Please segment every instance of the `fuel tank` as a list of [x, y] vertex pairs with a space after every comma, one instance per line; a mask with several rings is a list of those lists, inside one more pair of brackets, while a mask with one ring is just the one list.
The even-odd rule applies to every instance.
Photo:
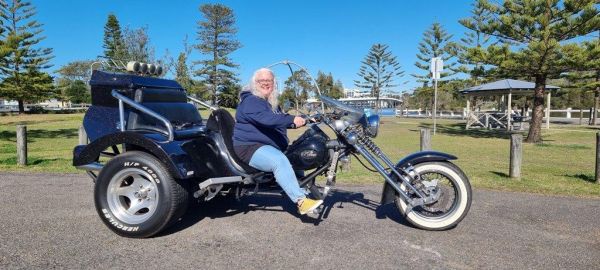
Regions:
[[285, 153], [294, 169], [301, 170], [308, 170], [317, 168], [322, 164], [328, 161], [329, 157], [329, 152], [326, 147], [326, 143], [330, 138], [316, 125], [312, 125], [295, 141], [289, 146]]

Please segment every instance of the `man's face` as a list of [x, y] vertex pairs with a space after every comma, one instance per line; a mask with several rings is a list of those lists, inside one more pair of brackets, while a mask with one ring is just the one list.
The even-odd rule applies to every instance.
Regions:
[[262, 71], [257, 74], [256, 81], [257, 88], [259, 91], [263, 96], [263, 97], [267, 97], [270, 95], [274, 88], [274, 78], [272, 74], [270, 72], [266, 71]]

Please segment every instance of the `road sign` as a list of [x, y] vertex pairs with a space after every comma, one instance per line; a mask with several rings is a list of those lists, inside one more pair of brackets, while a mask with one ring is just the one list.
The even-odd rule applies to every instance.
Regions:
[[430, 68], [430, 73], [432, 74], [432, 78], [438, 80], [440, 79], [440, 74], [443, 70], [443, 61], [441, 57], [435, 57], [431, 59]]

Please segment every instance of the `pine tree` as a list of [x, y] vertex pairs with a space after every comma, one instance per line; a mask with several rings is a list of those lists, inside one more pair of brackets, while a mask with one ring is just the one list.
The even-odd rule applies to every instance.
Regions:
[[376, 97], [376, 108], [379, 109], [379, 97], [381, 92], [396, 86], [394, 82], [398, 77], [402, 77], [404, 73], [396, 59], [388, 49], [388, 45], [378, 44], [374, 44], [363, 61], [358, 73], [360, 80], [355, 80], [355, 86], [364, 89], [370, 89], [372, 96]]
[[45, 98], [49, 98], [53, 92], [52, 77], [41, 70], [51, 67], [49, 61], [52, 57], [52, 49], [39, 47], [38, 45], [45, 37], [41, 36], [42, 30], [42, 24], [31, 18], [37, 14], [35, 8], [30, 2], [18, 0], [0, 1], [0, 14], [5, 37], [2, 52], [6, 54], [0, 61], [0, 71], [4, 77], [4, 81], [0, 86], [0, 95], [10, 99], [17, 99], [19, 106], [19, 113], [24, 113], [24, 101], [37, 101]]
[[478, 0], [482, 6], [492, 14], [480, 29], [484, 33], [497, 37], [502, 44], [489, 46], [484, 54], [485, 63], [495, 67], [494, 72], [498, 75], [513, 77], [531, 77], [535, 79], [535, 85], [533, 105], [533, 112], [526, 142], [536, 143], [541, 142], [541, 126], [543, 115], [545, 87], [547, 79], [574, 68], [564, 61], [563, 52], [564, 43], [578, 37], [600, 30], [600, 18], [596, 4], [597, 0], [569, 0], [561, 1], [557, 0], [539, 1], [518, 0], [506, 1], [501, 5], [493, 4], [486, 0]]
[[466, 32], [464, 37], [460, 39], [461, 43], [458, 47], [458, 63], [462, 65], [457, 68], [461, 72], [469, 74], [472, 80], [477, 85], [486, 74], [486, 71], [483, 59], [482, 60], [483, 55], [482, 51], [488, 46], [491, 40], [491, 36], [482, 32], [481, 28], [483, 28], [486, 21], [490, 19], [491, 13], [479, 2], [475, 2], [471, 11], [471, 17], [459, 21], [461, 25], [463, 25], [471, 31]]
[[125, 44], [118, 19], [114, 14], [109, 14], [107, 21], [104, 27], [104, 40], [103, 44], [104, 52], [104, 56], [111, 59], [127, 60]]
[[198, 39], [200, 43], [195, 46], [201, 53], [209, 56], [209, 58], [195, 62], [196, 64], [200, 64], [201, 68], [195, 72], [195, 76], [201, 76], [203, 82], [209, 90], [213, 103], [216, 103], [218, 92], [225, 82], [230, 81], [238, 82], [235, 74], [230, 69], [239, 67], [229, 57], [230, 54], [242, 46], [235, 38], [237, 31], [235, 27], [235, 17], [233, 11], [229, 8], [220, 4], [204, 4], [200, 6], [200, 10], [205, 20], [198, 22]]
[[238, 84], [234, 82], [230, 81], [226, 81], [223, 87], [219, 96], [219, 100], [218, 102], [219, 106], [223, 107], [232, 108], [236, 108], [239, 102], [239, 97], [242, 87]]
[[176, 62], [175, 67], [175, 79], [187, 92], [187, 93], [195, 96], [198, 98], [206, 98], [201, 95], [206, 93], [206, 89], [201, 82], [193, 79], [190, 73], [190, 69], [188, 63], [188, 57], [191, 52], [191, 49], [187, 42], [187, 35], [183, 43], [184, 49], [179, 55]]
[[592, 114], [590, 124], [597, 125], [597, 112], [600, 101], [600, 31], [596, 40], [591, 40], [578, 43], [568, 44], [564, 46], [562, 52], [569, 66], [578, 67], [565, 74], [565, 76], [569, 83], [569, 87], [584, 93], [589, 91], [594, 93], [593, 111], [596, 112]]
[[431, 80], [430, 69], [430, 63], [432, 58], [437, 57], [441, 57], [444, 63], [444, 72], [440, 73], [440, 78], [443, 82], [444, 79], [454, 75], [458, 70], [456, 66], [456, 62], [453, 62], [454, 55], [456, 55], [457, 45], [451, 41], [452, 35], [448, 34], [439, 23], [435, 22], [423, 35], [423, 39], [419, 44], [418, 51], [420, 52], [416, 55], [418, 60], [414, 65], [425, 72], [421, 74], [410, 74], [425, 86]]

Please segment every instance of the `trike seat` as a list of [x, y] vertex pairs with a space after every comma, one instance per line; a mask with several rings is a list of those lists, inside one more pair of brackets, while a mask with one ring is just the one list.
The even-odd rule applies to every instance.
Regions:
[[[195, 106], [187, 102], [187, 96], [184, 91], [173, 89], [163, 89], [143, 88], [136, 90], [134, 100], [138, 103], [159, 114], [169, 120], [173, 126], [175, 139], [183, 139], [196, 137], [205, 132], [205, 126], [202, 125], [202, 119]], [[163, 122], [149, 115], [132, 108], [127, 122], [127, 130], [159, 132], [164, 134], [168, 133], [167, 128]]]

